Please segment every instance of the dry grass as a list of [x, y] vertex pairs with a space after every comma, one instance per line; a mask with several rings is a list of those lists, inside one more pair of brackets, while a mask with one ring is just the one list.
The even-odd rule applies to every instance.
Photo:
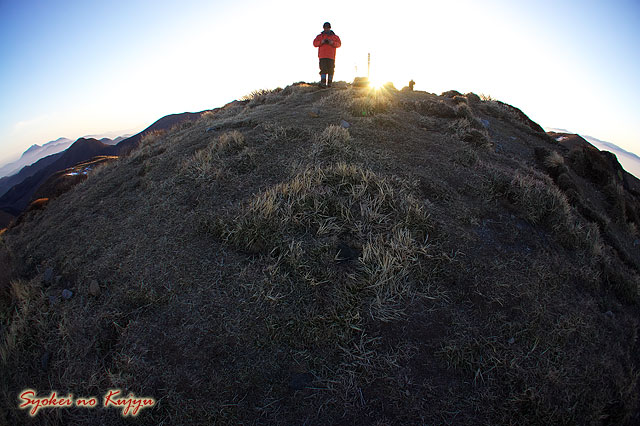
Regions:
[[348, 106], [352, 114], [357, 117], [365, 117], [370, 116], [387, 111], [391, 106], [390, 96], [387, 90], [371, 90], [363, 91], [364, 95], [351, 98]]
[[[219, 223], [219, 233], [224, 240], [244, 250], [273, 257], [277, 262], [271, 266], [273, 271], [285, 266], [288, 274], [301, 274], [300, 278], [311, 286], [333, 282], [335, 278], [326, 268], [333, 263], [338, 250], [332, 244], [344, 244], [359, 254], [359, 271], [352, 276], [346, 290], [356, 292], [365, 299], [368, 313], [374, 319], [386, 321], [395, 318], [403, 312], [401, 300], [416, 296], [405, 276], [416, 267], [429, 269], [430, 259], [437, 259], [440, 254], [433, 254], [429, 237], [432, 229], [429, 217], [407, 192], [405, 185], [380, 178], [370, 171], [351, 165], [340, 163], [334, 166], [308, 169], [291, 180], [255, 197], [247, 207], [229, 223]], [[383, 238], [390, 231], [390, 239]]]
[[427, 99], [429, 100], [402, 101], [401, 106], [405, 111], [415, 111], [422, 115], [430, 117], [449, 119], [454, 118], [458, 115], [455, 109], [442, 100]]
[[[486, 130], [476, 118], [473, 117], [469, 118], [465, 117], [457, 120], [452, 124], [452, 128], [459, 139], [469, 144], [473, 147], [486, 149], [492, 146], [491, 145], [490, 136]], [[465, 106], [467, 104], [461, 104]]]
[[255, 90], [244, 96], [239, 100], [244, 101], [249, 101], [249, 107], [253, 107], [258, 105], [267, 104], [272, 104], [278, 102], [279, 99], [281, 99], [283, 90], [282, 88], [277, 88], [275, 89], [259, 89]]
[[[611, 220], [605, 207], [598, 209], [600, 230], [572, 204], [547, 176], [527, 165], [538, 164], [531, 152], [547, 143], [526, 130], [518, 120], [482, 102], [457, 105], [431, 94], [383, 92], [379, 111], [372, 91], [338, 87], [323, 91], [301, 83], [278, 92], [257, 94], [253, 108], [239, 105], [212, 111], [193, 124], [150, 137], [131, 156], [114, 161], [0, 237], [0, 262], [14, 259], [18, 274], [2, 278], [9, 283], [0, 313], [1, 397], [0, 423], [21, 424], [28, 418], [14, 407], [17, 393], [25, 387], [97, 396], [114, 387], [159, 399], [158, 406], [135, 419], [140, 424], [633, 424], [637, 414], [637, 317], [638, 272], [634, 262], [632, 227]], [[116, 411], [70, 409], [42, 412], [34, 424], [122, 424]], [[482, 131], [477, 116], [491, 120], [491, 135], [496, 145], [510, 140], [507, 154], [459, 142], [468, 131]], [[580, 200], [614, 201], [568, 172]], [[47, 266], [55, 269], [53, 284], [42, 286], [42, 276]], [[372, 109], [374, 116], [353, 116], [354, 104]], [[624, 190], [625, 209], [632, 218], [634, 198]], [[60, 298], [64, 288], [75, 292], [70, 300]], [[100, 285], [98, 295], [88, 291], [94, 280]], [[353, 124], [348, 130], [337, 126], [343, 118]], [[322, 110], [312, 119], [306, 112], [316, 106]]]
[[[409, 192], [405, 182], [378, 177], [375, 173], [357, 166], [340, 163], [325, 168], [311, 167], [289, 180], [253, 197], [247, 205], [237, 207], [238, 214], [222, 220], [214, 227], [214, 233], [235, 248], [257, 254], [263, 259], [265, 279], [252, 284], [253, 297], [262, 307], [273, 341], [303, 349], [314, 344], [329, 351], [323, 354], [305, 349], [305, 357], [317, 357], [318, 379], [341, 407], [357, 401], [357, 390], [391, 373], [409, 349], [389, 350], [367, 331], [374, 323], [395, 321], [404, 318], [406, 307], [415, 300], [444, 298], [444, 291], [436, 284], [435, 277], [440, 266], [448, 260], [433, 238], [434, 226], [429, 216]], [[328, 127], [320, 138], [346, 140], [349, 134], [342, 129]], [[334, 367], [321, 360], [336, 356], [341, 361]]]
[[[480, 399], [488, 410], [494, 410], [495, 421], [499, 424], [509, 424], [513, 422], [520, 424], [590, 424], [605, 421], [622, 424], [631, 419], [620, 408], [635, 405], [630, 393], [624, 391], [611, 399], [601, 398], [601, 392], [609, 394], [616, 385], [629, 390], [637, 385], [638, 373], [618, 368], [611, 359], [615, 349], [598, 347], [594, 342], [602, 338], [598, 317], [570, 310], [556, 311], [550, 316], [548, 309], [554, 309], [552, 297], [561, 297], [559, 289], [530, 288], [522, 295], [523, 303], [532, 303], [529, 309], [522, 308], [516, 320], [507, 320], [499, 313], [487, 323], [466, 323], [458, 325], [459, 334], [451, 335], [440, 354], [452, 368], [466, 370], [480, 392]], [[605, 386], [584, 363], [595, 365], [610, 378]], [[496, 397], [503, 402], [497, 406], [491, 401]], [[497, 387], [502, 389], [497, 393], [490, 392]], [[603, 413], [601, 417], [592, 415], [594, 412]]]
[[293, 126], [288, 126], [267, 122], [259, 124], [259, 127], [266, 142], [274, 144], [284, 144], [309, 138], [310, 132], [304, 128]]
[[525, 218], [533, 224], [537, 224], [541, 223], [556, 231], [566, 228], [571, 218], [571, 208], [564, 195], [549, 178], [530, 169], [518, 171], [510, 182], [510, 187], [507, 195], [509, 199], [520, 207], [523, 213]]
[[610, 205], [609, 212], [611, 218], [619, 223], [626, 224], [627, 220], [627, 211], [625, 199], [625, 191], [621, 183], [610, 182], [602, 189]]
[[503, 171], [489, 166], [486, 170], [488, 178], [486, 190], [490, 196], [504, 197], [514, 204], [525, 219], [534, 225], [541, 224], [555, 234], [561, 244], [573, 248], [586, 248], [588, 253], [596, 258], [602, 254], [602, 244], [598, 227], [579, 219], [564, 193], [559, 189], [549, 177], [533, 169], [518, 169], [511, 175]]
[[556, 169], [562, 167], [564, 164], [564, 158], [556, 151], [552, 151], [544, 160], [544, 165], [548, 168], [552, 169]]
[[233, 131], [224, 133], [212, 139], [210, 143], [204, 148], [197, 151], [191, 156], [183, 161], [180, 168], [180, 172], [189, 179], [200, 180], [215, 179], [219, 179], [230, 173], [243, 173], [254, 167], [251, 151], [246, 148], [244, 136], [238, 131]]
[[540, 125], [534, 122], [519, 109], [513, 106], [497, 100], [486, 98], [488, 99], [483, 99], [483, 106], [485, 110], [491, 111], [491, 114], [498, 117], [504, 121], [508, 122], [517, 126], [525, 132], [542, 138], [549, 143], [551, 140], [546, 134]]
[[313, 161], [317, 163], [342, 161], [347, 162], [354, 162], [358, 160], [359, 156], [359, 152], [353, 145], [351, 136], [349, 130], [335, 125], [330, 125], [315, 137], [313, 147], [311, 151], [311, 157]]
[[11, 282], [14, 277], [14, 266], [15, 260], [11, 251], [4, 241], [3, 237], [4, 231], [0, 235], [0, 314], [6, 312], [9, 300], [9, 293], [11, 286]]
[[471, 167], [477, 164], [480, 160], [477, 152], [472, 148], [468, 147], [464, 147], [454, 152], [452, 159], [455, 162], [464, 166]]

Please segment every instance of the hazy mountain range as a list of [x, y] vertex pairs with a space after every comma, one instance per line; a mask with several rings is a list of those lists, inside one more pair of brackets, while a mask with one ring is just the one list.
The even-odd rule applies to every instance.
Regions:
[[36, 192], [47, 180], [57, 172], [69, 168], [98, 156], [117, 156], [128, 152], [137, 146], [143, 136], [150, 132], [157, 131], [165, 131], [176, 125], [186, 121], [192, 121], [200, 117], [200, 113], [184, 113], [168, 115], [158, 120], [141, 132], [129, 137], [121, 136], [114, 139], [106, 138], [99, 139], [88, 137], [80, 138], [74, 142], [64, 138], [41, 145], [34, 145], [27, 150], [18, 161], [5, 166], [8, 169], [14, 169], [22, 163], [29, 164], [19, 168], [17, 172], [0, 178], [0, 209], [3, 213], [0, 217], [0, 228], [6, 226], [12, 218], [20, 215], [33, 199]]
[[30, 147], [22, 154], [20, 158], [4, 165], [0, 169], [0, 177], [10, 176], [18, 172], [24, 167], [32, 164], [44, 157], [60, 152], [68, 148], [73, 142], [71, 139], [62, 137], [60, 138], [46, 143], [42, 145], [35, 144]]
[[[63, 151], [73, 144], [74, 140], [63, 137], [54, 140], [41, 145], [35, 144], [30, 147], [23, 153], [19, 159], [0, 166], [0, 178], [14, 175], [20, 171], [23, 167], [31, 165], [43, 158]], [[124, 135], [111, 139], [106, 137], [94, 136], [85, 136], [84, 139], [97, 139], [107, 145], [114, 145], [127, 138], [132, 135]]]

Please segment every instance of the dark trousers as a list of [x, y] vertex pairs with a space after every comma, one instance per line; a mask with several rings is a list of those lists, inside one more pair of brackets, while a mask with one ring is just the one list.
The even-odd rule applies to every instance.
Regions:
[[327, 74], [334, 75], [335, 61], [334, 59], [326, 58], [320, 58], [319, 60], [320, 74]]

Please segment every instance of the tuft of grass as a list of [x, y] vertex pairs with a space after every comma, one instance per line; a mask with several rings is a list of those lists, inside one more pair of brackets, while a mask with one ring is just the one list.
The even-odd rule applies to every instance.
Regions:
[[334, 90], [327, 95], [314, 102], [315, 106], [322, 109], [323, 107], [344, 109], [348, 111], [353, 100], [357, 97], [363, 96], [363, 92], [353, 88], [347, 88], [349, 89]]
[[[437, 256], [431, 243], [432, 222], [421, 206], [408, 192], [406, 184], [386, 179], [358, 166], [339, 163], [325, 168], [311, 167], [290, 180], [254, 197], [239, 215], [218, 225], [218, 233], [228, 243], [240, 249], [277, 259], [272, 269], [280, 269], [283, 264], [289, 265], [288, 271], [303, 274], [303, 280], [312, 283], [331, 281], [330, 275], [324, 275], [328, 265], [322, 265], [328, 259], [333, 259], [334, 255], [326, 252], [328, 240], [348, 237], [345, 243], [354, 246], [353, 250], [363, 253], [358, 259], [359, 268], [350, 286], [355, 286], [351, 291], [358, 291], [358, 298], [365, 298], [371, 317], [380, 320], [388, 320], [402, 314], [404, 307], [397, 301], [409, 296], [411, 283], [405, 281], [407, 273], [413, 268], [426, 269]], [[306, 259], [303, 266], [299, 259]]]
[[169, 133], [165, 130], [154, 130], [143, 135], [137, 147], [128, 157], [128, 161], [134, 164], [142, 164], [144, 161], [160, 152], [163, 148], [161, 146]]
[[545, 167], [552, 169], [556, 169], [562, 167], [564, 164], [564, 158], [556, 151], [551, 151], [551, 152], [543, 161]]
[[471, 167], [476, 165], [479, 161], [479, 157], [477, 153], [474, 149], [468, 147], [464, 147], [457, 150], [453, 153], [452, 160], [457, 163], [464, 166]]
[[612, 180], [602, 189], [609, 205], [610, 216], [613, 220], [623, 224], [627, 224], [627, 204], [625, 200], [625, 191], [623, 185]]
[[[472, 146], [479, 148], [489, 148], [491, 145], [490, 137], [487, 131], [475, 117], [471, 116], [471, 118], [467, 117], [461, 118], [452, 123], [452, 128], [458, 138], [463, 141], [468, 143]], [[460, 105], [466, 107], [466, 110], [470, 110], [466, 104], [462, 104]]]
[[504, 170], [488, 167], [486, 171], [488, 180], [485, 184], [486, 191], [493, 197], [504, 197], [514, 204], [526, 220], [534, 225], [541, 225], [552, 231], [557, 237], [560, 243], [569, 248], [576, 248], [586, 249], [587, 253], [596, 258], [602, 254], [602, 243], [600, 233], [597, 225], [583, 222], [572, 208], [566, 196], [554, 183], [548, 176], [530, 168], [520, 169], [511, 175]]
[[268, 123], [261, 123], [259, 126], [267, 142], [279, 144], [305, 139], [309, 136], [309, 131], [301, 127], [281, 125], [279, 124], [266, 122]]
[[557, 231], [567, 227], [571, 214], [571, 208], [565, 196], [550, 179], [543, 175], [536, 173], [532, 170], [526, 171], [518, 171], [514, 176], [510, 184], [509, 190], [507, 195], [512, 202], [520, 207], [526, 219], [533, 224], [544, 224]]
[[[458, 103], [455, 109], [456, 110], [456, 114], [458, 117], [465, 118], [472, 120], [478, 121], [478, 125], [480, 123], [475, 116], [473, 112], [469, 106], [466, 102], [462, 103]], [[467, 99], [463, 97], [462, 97], [462, 99]]]
[[490, 94], [485, 94], [481, 93], [479, 96], [482, 101], [485, 102], [492, 102], [498, 100], [489, 95]]
[[316, 161], [328, 161], [332, 162], [339, 161], [352, 162], [358, 158], [357, 152], [352, 143], [352, 139], [349, 130], [336, 125], [330, 125], [314, 137], [313, 147], [311, 151], [311, 157]]
[[364, 96], [355, 97], [351, 98], [348, 106], [352, 114], [359, 117], [372, 116], [376, 114], [385, 112], [391, 107], [391, 101], [389, 96], [386, 91], [378, 91], [374, 90], [366, 92]]
[[[251, 168], [252, 162], [251, 154], [246, 150], [246, 144], [244, 136], [238, 130], [234, 130], [222, 134], [214, 138], [206, 147], [199, 150], [183, 161], [180, 167], [180, 172], [186, 177], [190, 179], [201, 180], [206, 180], [210, 178], [217, 179], [224, 177], [225, 173], [229, 172], [233, 169], [242, 172], [243, 168], [231, 167], [234, 165], [238, 166], [238, 161]], [[235, 163], [229, 159], [237, 160]]]
[[468, 104], [468, 100], [465, 96], [459, 95], [457, 95], [453, 97], [453, 102], [460, 105], [461, 104]]
[[282, 96], [283, 89], [279, 87], [275, 89], [262, 89], [254, 90], [240, 99], [242, 101], [249, 101], [249, 107], [253, 107], [258, 105], [274, 103], [280, 100]]
[[324, 129], [317, 139], [319, 143], [330, 144], [346, 144], [351, 143], [352, 139], [348, 129], [335, 125], [330, 125]]

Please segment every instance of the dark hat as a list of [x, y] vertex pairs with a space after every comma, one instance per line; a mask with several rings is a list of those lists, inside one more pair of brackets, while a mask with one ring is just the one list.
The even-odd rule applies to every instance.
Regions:
[[325, 22], [323, 25], [323, 28], [327, 27], [331, 28], [331, 24], [329, 22]]

